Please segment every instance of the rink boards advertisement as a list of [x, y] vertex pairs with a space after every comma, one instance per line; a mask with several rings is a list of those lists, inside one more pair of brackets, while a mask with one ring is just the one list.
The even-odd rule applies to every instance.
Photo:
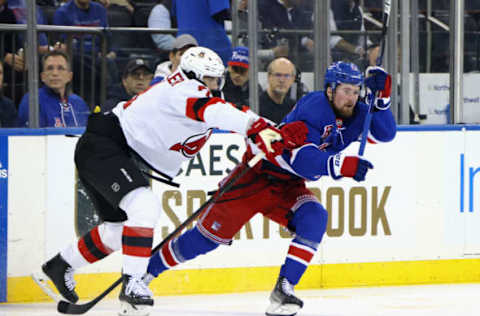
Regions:
[[[311, 288], [374, 285], [480, 281], [480, 150], [480, 131], [478, 127], [442, 129], [400, 129], [394, 142], [367, 146], [366, 156], [374, 165], [365, 182], [358, 183], [349, 178], [336, 181], [325, 177], [308, 185], [329, 212], [327, 230], [320, 247], [298, 288]], [[0, 271], [5, 279], [4, 263], [8, 273], [7, 290], [3, 300], [14, 301], [48, 300], [28, 277], [31, 272], [39, 270], [41, 264], [99, 222], [86, 193], [77, 178], [73, 162], [73, 151], [78, 138], [61, 135], [33, 135], [0, 136], [2, 170], [6, 168], [6, 177], [0, 177], [0, 221], [7, 215], [5, 208], [8, 204], [8, 227], [1, 226], [0, 234], [8, 234], [8, 257], [3, 256]], [[289, 232], [275, 223], [257, 215], [243, 227], [230, 246], [225, 246], [165, 273], [151, 284], [156, 295], [186, 293], [214, 293], [238, 291], [271, 290], [292, 238]], [[195, 158], [182, 166], [182, 171], [175, 181], [181, 184], [179, 189], [152, 180], [152, 188], [162, 203], [163, 214], [156, 227], [155, 245], [162, 240], [209, 198], [208, 192], [216, 189], [218, 182], [230, 172], [241, 159], [245, 146], [241, 136], [228, 133], [215, 133]], [[116, 253], [101, 261], [79, 270], [76, 277], [81, 298], [96, 296], [118, 277], [121, 266], [121, 255]], [[359, 148], [353, 144], [348, 151], [355, 154]]]

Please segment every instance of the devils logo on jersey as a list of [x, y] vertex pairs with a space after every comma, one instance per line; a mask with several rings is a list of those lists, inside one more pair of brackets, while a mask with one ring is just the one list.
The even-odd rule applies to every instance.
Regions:
[[175, 144], [168, 149], [179, 152], [183, 155], [188, 158], [192, 158], [197, 154], [207, 141], [212, 133], [212, 129], [208, 129], [205, 133], [191, 136], [185, 140], [182, 144], [180, 143]]

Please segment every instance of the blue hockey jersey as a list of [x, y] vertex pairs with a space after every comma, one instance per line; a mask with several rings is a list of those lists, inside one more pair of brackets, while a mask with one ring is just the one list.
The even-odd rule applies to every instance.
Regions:
[[[53, 18], [53, 24], [56, 25], [68, 26], [99, 27], [108, 27], [107, 11], [102, 4], [91, 1], [87, 10], [83, 10], [76, 6], [74, 0], [70, 0], [55, 11]], [[96, 52], [100, 50], [100, 39], [98, 35], [93, 44], [93, 36], [89, 34], [82, 34], [83, 39], [84, 49], [86, 53], [90, 53], [93, 48]], [[76, 50], [80, 50], [81, 41], [79, 36], [75, 34], [73, 43]], [[61, 36], [65, 38], [65, 35]]]
[[[301, 178], [309, 180], [316, 180], [324, 175], [328, 175], [327, 161], [329, 157], [343, 150], [353, 142], [360, 140], [363, 129], [363, 125], [368, 109], [368, 105], [360, 101], [356, 105], [353, 116], [345, 120], [337, 118], [324, 92], [318, 91], [308, 94], [299, 100], [291, 112], [284, 118], [283, 123], [302, 121], [308, 126], [308, 132], [306, 144], [291, 151], [286, 151], [281, 155], [276, 157], [275, 163], [264, 160], [261, 167], [264, 172], [270, 173], [282, 178]], [[396, 124], [392, 112], [388, 110], [374, 112], [368, 136], [369, 142], [387, 142], [394, 139], [396, 132]], [[339, 137], [337, 142], [328, 142], [333, 129], [337, 131]]]
[[[85, 126], [90, 112], [89, 108], [81, 97], [73, 93], [68, 95], [67, 99], [61, 99], [59, 95], [49, 88], [45, 86], [38, 90], [39, 100], [39, 127], [81, 127]], [[20, 102], [18, 114], [18, 126], [23, 127], [28, 126], [29, 108], [29, 93], [26, 93]]]

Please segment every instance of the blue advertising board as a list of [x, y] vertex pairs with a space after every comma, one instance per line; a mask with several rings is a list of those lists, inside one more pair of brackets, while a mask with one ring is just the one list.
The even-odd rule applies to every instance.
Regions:
[[8, 136], [0, 136], [0, 302], [6, 302], [7, 296], [7, 253], [8, 231]]

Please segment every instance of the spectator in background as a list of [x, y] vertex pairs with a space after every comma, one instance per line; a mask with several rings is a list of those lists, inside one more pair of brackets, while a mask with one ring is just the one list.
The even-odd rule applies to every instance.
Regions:
[[[225, 84], [222, 90], [225, 100], [234, 103], [240, 110], [244, 106], [250, 104], [249, 97], [249, 82], [248, 84], [249, 76], [249, 51], [247, 47], [239, 46], [234, 48], [232, 56], [228, 62], [227, 73], [225, 77]], [[262, 87], [259, 84], [258, 88], [260, 92]]]
[[[81, 91], [81, 86], [82, 82], [86, 87], [82, 96], [93, 106], [92, 102], [98, 104], [100, 100], [100, 93], [101, 67], [100, 36], [93, 37], [91, 34], [74, 35], [73, 46], [73, 65], [74, 73], [79, 76], [82, 72], [82, 58], [83, 60], [83, 66], [84, 78], [75, 77], [74, 84], [74, 91]], [[56, 10], [53, 19], [53, 25], [75, 26], [108, 27], [107, 15], [106, 10], [100, 3], [89, 0], [70, 0]], [[117, 67], [115, 63], [116, 53], [111, 51], [105, 56], [107, 59], [107, 86], [116, 83], [119, 78]], [[94, 96], [91, 95], [90, 80], [92, 71], [95, 71], [95, 82], [94, 87], [96, 87]], [[92, 57], [95, 57], [95, 69], [92, 69]], [[82, 38], [83, 40], [83, 57], [81, 50]], [[109, 42], [107, 37], [107, 43]]]
[[[19, 103], [22, 96], [27, 89], [26, 85], [27, 75], [27, 66], [24, 54], [24, 49], [26, 38], [26, 32], [6, 32], [15, 39], [13, 42], [11, 37], [5, 41], [5, 48], [8, 53], [4, 55], [3, 59], [4, 63], [4, 80], [7, 86], [4, 88], [5, 95], [11, 98], [15, 104]], [[4, 23], [13, 23], [9, 10], [14, 13], [15, 19], [14, 23], [21, 24], [27, 24], [27, 11], [26, 0], [9, 0], [4, 5], [4, 13], [2, 10], [3, 17], [8, 19]], [[37, 52], [41, 55], [47, 52], [49, 49], [47, 37], [44, 32], [38, 32], [38, 47]], [[47, 20], [41, 8], [37, 4], [36, 9], [36, 14], [37, 24], [48, 24]]]
[[[270, 48], [261, 48], [264, 47], [261, 36], [259, 38], [259, 44], [257, 51], [257, 55], [261, 62], [267, 64], [271, 62], [274, 58], [281, 57], [288, 57], [289, 51], [289, 47], [288, 42], [281, 42]], [[248, 47], [248, 0], [239, 0], [238, 9], [237, 13], [239, 22], [239, 41], [241, 45]], [[260, 24], [257, 29], [261, 29]]]
[[[379, 50], [379, 46], [373, 43], [366, 35], [351, 34], [341, 36], [335, 35], [331, 37], [332, 57], [333, 60], [355, 60], [361, 58], [365, 58], [363, 63], [365, 67], [369, 65], [375, 65]], [[331, 7], [329, 19], [330, 27], [331, 31], [343, 30], [362, 31], [366, 31], [363, 19], [363, 11], [358, 0], [336, 0], [331, 3]]]
[[230, 40], [225, 32], [224, 21], [230, 18], [230, 4], [229, 0], [172, 0], [172, 15], [176, 16], [178, 27], [178, 35], [186, 33], [191, 34], [198, 42], [199, 46], [207, 47], [215, 51], [222, 59], [225, 65], [226, 65], [232, 54], [232, 48]]
[[96, 0], [100, 3], [107, 9], [111, 7], [112, 6], [116, 6], [123, 7], [131, 14], [135, 13], [134, 12], [134, 6], [127, 0]]
[[[177, 23], [172, 23], [172, 19], [170, 14], [171, 6], [171, 0], [159, 0], [157, 4], [153, 7], [149, 15], [148, 20], [148, 28], [156, 28], [169, 29], [173, 27]], [[172, 34], [152, 34], [152, 39], [155, 44], [157, 48], [163, 51], [170, 51], [173, 49], [175, 38]]]
[[[6, 53], [4, 59], [8, 53], [15, 52], [18, 48], [15, 44], [14, 33], [10, 31], [0, 31], [1, 39], [0, 44], [4, 47], [1, 47], [1, 52]], [[16, 18], [14, 12], [10, 9], [8, 5], [7, 0], [0, 0], [0, 23], [5, 24], [17, 24]]]
[[147, 89], [153, 77], [153, 73], [150, 67], [146, 61], [139, 58], [129, 60], [124, 70], [122, 77], [121, 85], [109, 90], [111, 93], [102, 108], [102, 111], [106, 112], [112, 109], [120, 102], [129, 100], [134, 96]]
[[[16, 18], [17, 24], [27, 24], [27, 11], [26, 0], [8, 0], [8, 6], [14, 13]], [[38, 32], [38, 53], [43, 54], [48, 51], [48, 40], [46, 34], [42, 32]], [[47, 25], [48, 23], [42, 10], [37, 4], [36, 6], [36, 14], [37, 24], [43, 25]], [[19, 40], [22, 48], [25, 40], [24, 34], [19, 33]]]
[[285, 115], [291, 111], [295, 103], [292, 99], [289, 98], [287, 94], [295, 79], [296, 71], [294, 64], [287, 58], [282, 57], [274, 60], [270, 63], [267, 69], [267, 79], [268, 83], [267, 88], [259, 97], [260, 115], [269, 119], [277, 124], [281, 122]]
[[[68, 56], [64, 53], [60, 51], [51, 51], [43, 56], [42, 61], [42, 65], [41, 80], [45, 85], [38, 90], [39, 100], [39, 127], [78, 127], [85, 126], [90, 112], [88, 107], [83, 99], [77, 95], [68, 92], [68, 84], [71, 82], [73, 75], [70, 68]], [[19, 107], [18, 125], [21, 127], [28, 126], [29, 104], [29, 92], [23, 97]]]
[[174, 41], [173, 47], [169, 54], [169, 60], [159, 64], [156, 68], [154, 78], [150, 84], [154, 84], [162, 80], [169, 75], [174, 72], [175, 72], [180, 62], [180, 59], [183, 54], [188, 48], [198, 46], [198, 43], [194, 37], [188, 34], [179, 35]]
[[263, 29], [271, 30], [271, 32], [264, 35], [262, 40], [263, 44], [263, 48], [271, 48], [283, 45], [288, 45], [289, 49], [289, 58], [301, 66], [301, 69], [311, 71], [313, 68], [313, 40], [305, 35], [289, 35], [276, 32], [277, 29], [300, 29], [313, 30], [313, 22], [311, 14], [305, 11], [302, 0], [259, 0], [259, 18]]
[[4, 71], [3, 64], [4, 63], [0, 62], [0, 127], [16, 127], [17, 113], [16, 108], [12, 100], [8, 98], [3, 95], [3, 77]]
[[[313, 30], [313, 18], [311, 14], [304, 9], [303, 0], [260, 0], [259, 5], [259, 17], [263, 28], [272, 30], [279, 29], [302, 29]], [[266, 47], [272, 47], [288, 40], [289, 48], [289, 57], [298, 64], [302, 71], [313, 71], [313, 58], [314, 42], [309, 36], [303, 35], [302, 36], [281, 34], [273, 31], [266, 35], [264, 41]], [[332, 2], [332, 7], [335, 11], [329, 10], [329, 19], [330, 31], [345, 30], [359, 30], [366, 31], [363, 22], [363, 13], [358, 2], [353, 0], [337, 0]], [[366, 57], [367, 48], [366, 46], [370, 47], [372, 43], [367, 39], [367, 45], [364, 45], [365, 39], [358, 36], [352, 37], [333, 35], [330, 40], [330, 47], [333, 53], [343, 52], [343, 55], [336, 58], [345, 58], [345, 52], [349, 55], [350, 59], [357, 59]], [[378, 47], [374, 46], [367, 52], [373, 54], [378, 53]], [[350, 42], [350, 40], [355, 40], [355, 42]], [[367, 56], [368, 61], [371, 56]], [[336, 24], [340, 21], [339, 25]]]
[[[17, 41], [17, 35], [18, 33], [10, 31], [0, 31], [0, 52], [2, 52], [2, 57], [4, 64], [2, 64], [2, 85], [5, 78], [5, 86], [1, 87], [2, 93], [13, 99], [16, 95], [15, 94], [16, 82], [13, 82], [14, 78], [12, 76], [12, 72], [20, 72], [15, 76], [19, 85], [23, 84], [23, 80], [21, 81], [17, 79], [23, 74], [20, 73], [24, 71], [25, 65], [23, 57], [16, 53], [19, 48], [19, 41]], [[6, 0], [0, 0], [0, 23], [5, 24], [16, 24], [17, 22], [14, 12], [10, 9]], [[21, 99], [18, 99], [16, 103]]]

